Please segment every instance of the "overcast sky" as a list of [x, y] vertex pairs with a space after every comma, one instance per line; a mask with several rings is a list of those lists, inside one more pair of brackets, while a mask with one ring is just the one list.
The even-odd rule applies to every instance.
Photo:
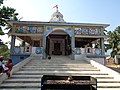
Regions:
[[[4, 3], [4, 5], [15, 8], [18, 13], [20, 18], [22, 17], [23, 19], [21, 20], [26, 21], [49, 21], [53, 12], [55, 12], [55, 8], [52, 7], [55, 6], [57, 4], [59, 8], [59, 10], [64, 16], [64, 20], [67, 22], [87, 23], [95, 23], [106, 24], [110, 24], [110, 26], [106, 29], [109, 30], [114, 30], [119, 24], [120, 26], [120, 0], [5, 0]], [[4, 38], [3, 36], [0, 38]]]

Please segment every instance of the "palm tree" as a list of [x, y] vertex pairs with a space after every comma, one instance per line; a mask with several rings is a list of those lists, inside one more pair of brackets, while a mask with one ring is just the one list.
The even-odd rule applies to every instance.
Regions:
[[111, 49], [112, 49], [111, 55], [114, 59], [114, 56], [119, 54], [120, 48], [119, 49], [120, 39], [120, 26], [118, 26], [113, 32], [111, 31], [108, 32], [108, 37], [109, 47], [106, 48]]

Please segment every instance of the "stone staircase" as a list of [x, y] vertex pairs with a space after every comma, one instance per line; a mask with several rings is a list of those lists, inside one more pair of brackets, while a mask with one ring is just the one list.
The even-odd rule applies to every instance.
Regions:
[[40, 85], [42, 75], [46, 74], [53, 75], [68, 75], [81, 76], [79, 75], [89, 76], [89, 75], [93, 77], [97, 78], [98, 84], [98, 90], [120, 90], [120, 81], [115, 80], [112, 76], [107, 73], [105, 73], [101, 71], [95, 67], [93, 66], [89, 63], [83, 60], [71, 60], [67, 57], [63, 56], [53, 56], [51, 60], [39, 60], [38, 57], [33, 59], [19, 70], [19, 71], [13, 74], [11, 78], [4, 81], [0, 86], [0, 90], [40, 90], [41, 86], [41, 83]]

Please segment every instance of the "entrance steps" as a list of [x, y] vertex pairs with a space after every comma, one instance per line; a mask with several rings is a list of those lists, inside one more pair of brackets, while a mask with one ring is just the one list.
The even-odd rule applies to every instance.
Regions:
[[91, 76], [97, 78], [98, 84], [98, 90], [120, 90], [120, 81], [114, 79], [114, 77], [113, 77], [107, 73], [101, 71], [97, 68], [93, 66], [89, 63], [85, 61], [79, 60], [80, 61], [75, 60], [71, 60], [67, 57], [59, 56], [57, 57], [52, 57], [52, 59], [50, 60], [39, 60], [38, 57], [33, 59], [19, 70], [19, 71], [13, 74], [11, 78], [4, 81], [0, 86], [0, 90], [40, 90], [41, 86], [41, 78], [44, 74], [53, 75], [64, 75], [85, 76]]

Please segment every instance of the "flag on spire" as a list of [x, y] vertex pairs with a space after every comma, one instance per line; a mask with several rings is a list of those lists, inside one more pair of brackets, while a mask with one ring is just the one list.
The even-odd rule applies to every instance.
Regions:
[[58, 11], [58, 5], [56, 5], [52, 8], [56, 8], [56, 11]]

